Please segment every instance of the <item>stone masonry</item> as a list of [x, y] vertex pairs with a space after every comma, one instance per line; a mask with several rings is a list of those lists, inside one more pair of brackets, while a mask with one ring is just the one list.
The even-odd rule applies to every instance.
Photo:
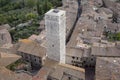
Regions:
[[47, 34], [46, 32], [47, 46], [47, 54], [48, 58], [58, 61], [60, 61], [60, 63], [65, 63], [65, 52], [66, 54], [65, 45], [65, 39], [66, 33], [65, 35], [66, 31], [66, 12], [62, 10], [51, 9], [51, 10], [46, 13], [45, 16], [45, 23]]

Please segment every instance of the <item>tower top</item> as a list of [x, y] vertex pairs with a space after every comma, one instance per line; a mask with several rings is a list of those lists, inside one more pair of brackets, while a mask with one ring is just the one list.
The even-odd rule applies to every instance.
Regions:
[[56, 16], [60, 16], [66, 13], [65, 12], [65, 11], [57, 9], [52, 9], [45, 14], [46, 15]]

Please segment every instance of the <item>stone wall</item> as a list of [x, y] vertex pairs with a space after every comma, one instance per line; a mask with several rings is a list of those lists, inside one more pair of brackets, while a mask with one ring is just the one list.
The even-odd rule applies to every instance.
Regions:
[[10, 34], [8, 31], [9, 30], [4, 29], [0, 29], [0, 46], [2, 46], [2, 45], [11, 43], [12, 41]]
[[55, 10], [53, 9], [49, 11], [48, 11], [45, 16], [46, 31], [47, 31], [46, 35], [47, 41], [47, 52], [48, 58], [58, 61], [65, 63], [65, 33], [66, 29], [65, 31], [66, 27], [66, 16], [65, 11], [59, 10], [58, 12], [54, 12]]

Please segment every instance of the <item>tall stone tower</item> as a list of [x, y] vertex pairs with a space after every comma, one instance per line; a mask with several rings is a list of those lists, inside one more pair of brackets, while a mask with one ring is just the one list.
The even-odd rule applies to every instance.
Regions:
[[46, 13], [45, 16], [45, 23], [47, 34], [46, 32], [47, 46], [47, 54], [48, 58], [58, 61], [61, 63], [65, 63], [65, 55], [66, 51], [65, 44], [66, 28], [66, 12], [62, 10], [52, 9]]

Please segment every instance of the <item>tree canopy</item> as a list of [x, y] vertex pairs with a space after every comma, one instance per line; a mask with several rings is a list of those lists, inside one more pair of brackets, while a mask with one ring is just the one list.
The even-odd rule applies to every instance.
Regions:
[[[31, 35], [34, 34], [38, 34], [38, 31], [37, 30], [39, 26], [39, 24], [38, 24], [43, 17], [45, 12], [46, 13], [49, 9], [63, 5], [61, 4], [62, 0], [0, 0], [0, 25], [8, 23], [6, 24], [8, 24], [12, 27], [13, 27], [15, 28], [10, 31], [12, 37], [14, 41], [16, 41], [20, 38], [27, 38]], [[28, 22], [31, 21], [32, 21], [31, 24], [22, 28], [17, 27], [19, 24], [23, 24]]]

